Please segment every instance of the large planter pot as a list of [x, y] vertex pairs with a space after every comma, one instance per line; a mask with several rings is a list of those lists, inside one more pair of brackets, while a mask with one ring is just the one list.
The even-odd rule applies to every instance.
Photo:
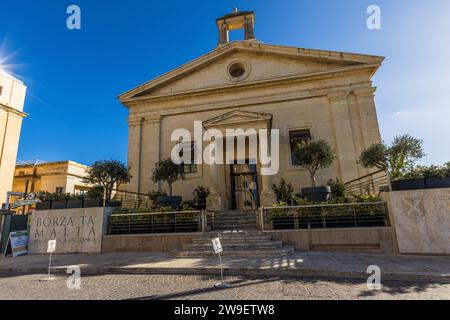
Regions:
[[53, 210], [62, 209], [66, 209], [67, 207], [67, 200], [53, 200], [51, 203], [51, 209]]
[[68, 200], [67, 203], [67, 207], [68, 209], [83, 208], [83, 200]]
[[426, 186], [428, 189], [445, 188], [450, 188], [450, 177], [444, 177], [440, 178], [426, 178], [425, 182]]
[[177, 209], [180, 207], [182, 201], [182, 197], [178, 196], [159, 196], [161, 197], [157, 197], [157, 204], [163, 207], [170, 207], [176, 210]]
[[305, 188], [301, 189], [302, 196], [311, 202], [324, 202], [330, 199], [331, 197], [331, 187], [327, 186], [323, 187]]
[[393, 191], [412, 190], [426, 189], [425, 179], [414, 179], [410, 180], [402, 180], [392, 181], [391, 185]]
[[111, 200], [106, 202], [106, 207], [111, 208], [120, 208], [121, 206], [121, 202], [119, 201], [115, 201]]
[[85, 199], [84, 202], [84, 208], [101, 207], [103, 206], [103, 201], [100, 199]]
[[42, 201], [37, 203], [36, 202], [35, 209], [37, 211], [50, 210], [51, 206], [51, 201]]

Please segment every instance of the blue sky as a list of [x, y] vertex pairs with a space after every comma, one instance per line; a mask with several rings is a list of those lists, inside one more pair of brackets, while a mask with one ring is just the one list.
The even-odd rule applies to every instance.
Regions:
[[[99, 159], [115, 158], [126, 162], [127, 152], [127, 110], [117, 101], [117, 95], [199, 56], [215, 48], [217, 41], [215, 18], [229, 12], [234, 7], [244, 10], [254, 10], [256, 14], [256, 38], [266, 43], [380, 55], [386, 56], [386, 61], [373, 80], [378, 89], [376, 99], [383, 139], [390, 142], [396, 134], [409, 133], [424, 140], [427, 158], [422, 162], [440, 164], [450, 160], [450, 84], [450, 2], [446, 0], [398, 0], [394, 1], [380, 0], [301, 0], [278, 1], [260, 0], [210, 1], [78, 0], [66, 1], [60, 0], [20, 1], [8, 1], [7, 10], [2, 10], [0, 18], [0, 61], [5, 69], [23, 80], [28, 87], [25, 111], [31, 115], [24, 121], [18, 158], [22, 160], [72, 160], [87, 164]], [[82, 31], [69, 31], [66, 27], [66, 8], [73, 3], [79, 5], [82, 13]], [[382, 16], [382, 29], [369, 31], [366, 26], [367, 7], [372, 4], [380, 5]]]

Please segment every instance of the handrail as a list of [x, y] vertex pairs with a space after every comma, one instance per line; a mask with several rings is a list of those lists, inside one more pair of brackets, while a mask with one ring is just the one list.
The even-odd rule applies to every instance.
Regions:
[[268, 210], [287, 209], [294, 209], [307, 208], [328, 207], [349, 206], [373, 205], [381, 205], [386, 203], [384, 202], [363, 202], [361, 203], [352, 203], [332, 204], [328, 204], [312, 205], [298, 206], [270, 207], [262, 207], [263, 210]]
[[344, 185], [348, 185], [353, 183], [356, 182], [360, 181], [364, 179], [375, 175], [379, 173], [386, 173], [386, 170], [382, 169], [381, 170], [370, 173], [369, 174], [362, 177], [360, 177], [351, 181], [345, 182]]
[[198, 210], [194, 211], [182, 211], [164, 212], [156, 212], [150, 213], [152, 212], [146, 213], [141, 213], [123, 214], [111, 214], [110, 217], [131, 217], [135, 216], [152, 215], [163, 215], [167, 214], [167, 215], [171, 214], [175, 214], [194, 213], [201, 213], [201, 210]]

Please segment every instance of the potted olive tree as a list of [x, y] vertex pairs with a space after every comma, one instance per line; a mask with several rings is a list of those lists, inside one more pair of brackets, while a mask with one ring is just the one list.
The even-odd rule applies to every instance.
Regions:
[[[115, 160], [107, 160], [105, 161], [96, 161], [87, 171], [87, 177], [83, 180], [87, 183], [92, 184], [96, 191], [101, 190], [104, 192], [106, 206], [111, 207], [117, 207], [121, 205], [120, 202], [112, 200], [113, 196], [113, 190], [121, 184], [128, 183], [132, 177], [130, 173], [131, 169], [119, 161]], [[101, 206], [101, 199], [85, 199], [85, 207], [97, 206]]]
[[159, 182], [163, 182], [167, 183], [169, 191], [169, 196], [161, 196], [157, 197], [157, 203], [161, 206], [166, 207], [170, 207], [176, 210], [181, 204], [182, 200], [182, 196], [173, 196], [173, 185], [176, 181], [184, 179], [184, 175], [183, 166], [175, 164], [171, 159], [163, 160], [156, 164], [152, 174], [152, 181], [156, 183]]
[[323, 186], [317, 187], [316, 174], [318, 170], [330, 167], [336, 158], [334, 152], [328, 142], [322, 139], [320, 140], [311, 141], [299, 144], [295, 152], [297, 158], [300, 166], [308, 170], [310, 175], [312, 188], [302, 188], [301, 192], [303, 197], [312, 202], [323, 202], [328, 200], [331, 195], [331, 190], [330, 186]]
[[382, 143], [373, 144], [362, 152], [359, 161], [362, 166], [366, 168], [377, 168], [385, 171], [390, 175], [392, 191], [405, 190], [426, 189], [424, 177], [415, 176], [411, 174], [416, 162], [425, 156], [422, 146], [424, 142], [407, 134], [404, 135], [395, 137], [390, 147]]

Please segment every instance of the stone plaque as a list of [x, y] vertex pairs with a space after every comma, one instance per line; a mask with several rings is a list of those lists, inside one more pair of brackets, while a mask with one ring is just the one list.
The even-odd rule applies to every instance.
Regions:
[[394, 219], [399, 248], [401, 253], [410, 254], [450, 254], [450, 189], [429, 189], [427, 190], [419, 190], [390, 192], [389, 195], [392, 213]]
[[106, 230], [107, 224], [107, 217], [112, 209], [96, 208], [81, 208], [77, 209], [68, 209], [60, 210], [38, 211], [34, 212], [31, 218], [31, 224], [29, 240], [29, 250], [31, 254], [41, 254], [47, 252], [47, 245], [49, 240], [57, 239], [57, 244], [55, 253], [97, 253], [101, 252], [102, 246], [102, 237]]

